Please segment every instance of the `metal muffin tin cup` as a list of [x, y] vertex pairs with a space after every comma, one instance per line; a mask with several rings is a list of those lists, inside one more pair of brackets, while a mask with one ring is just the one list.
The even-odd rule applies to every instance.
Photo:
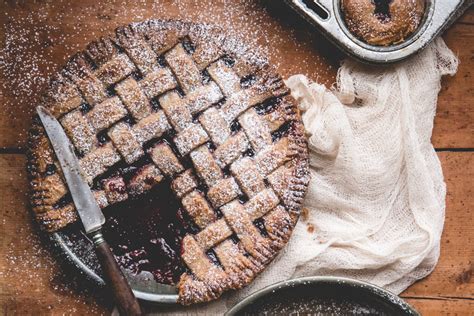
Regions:
[[346, 26], [341, 8], [341, 0], [285, 0], [289, 5], [313, 25], [320, 29], [327, 38], [349, 55], [363, 62], [380, 64], [387, 63], [392, 63], [406, 58], [414, 54], [424, 48], [472, 3], [472, 1], [460, 0], [426, 0], [426, 6], [425, 13], [421, 23], [417, 30], [408, 38], [403, 42], [399, 44], [388, 46], [376, 46], [368, 44], [358, 39], [350, 32]]

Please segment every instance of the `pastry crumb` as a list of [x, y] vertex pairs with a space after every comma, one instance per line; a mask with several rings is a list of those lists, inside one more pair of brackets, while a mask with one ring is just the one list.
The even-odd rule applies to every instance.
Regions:
[[301, 213], [301, 218], [303, 221], [307, 221], [309, 217], [309, 210], [305, 207], [303, 207]]

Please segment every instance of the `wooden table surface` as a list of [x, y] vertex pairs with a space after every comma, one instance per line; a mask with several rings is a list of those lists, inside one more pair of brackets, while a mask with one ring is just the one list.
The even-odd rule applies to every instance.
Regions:
[[[334, 82], [337, 68], [342, 57], [341, 53], [279, 1], [123, 1], [0, 1], [0, 239], [0, 310], [4, 315], [81, 314], [108, 314], [112, 307], [110, 298], [95, 288], [53, 255], [45, 236], [39, 232], [29, 213], [27, 183], [25, 171], [25, 133], [29, 126], [33, 107], [37, 104], [38, 96], [48, 77], [72, 54], [100, 35], [112, 32], [115, 27], [131, 22], [152, 18], [180, 18], [192, 21], [203, 21], [216, 23], [234, 32], [241, 32], [268, 49], [269, 57], [284, 77], [297, 73], [304, 73], [314, 80], [329, 86]], [[408, 288], [401, 296], [424, 314], [474, 315], [474, 227], [473, 223], [474, 201], [474, 91], [472, 73], [474, 62], [474, 10], [470, 9], [442, 36], [461, 61], [456, 76], [443, 79], [432, 140], [441, 161], [448, 190], [446, 216], [439, 263], [431, 275]]]

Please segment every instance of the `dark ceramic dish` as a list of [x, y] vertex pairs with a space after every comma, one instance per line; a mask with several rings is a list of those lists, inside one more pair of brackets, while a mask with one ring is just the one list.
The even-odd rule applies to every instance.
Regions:
[[240, 315], [419, 315], [413, 308], [396, 295], [376, 286], [366, 283], [351, 279], [334, 277], [309, 277], [285, 281], [267, 287], [251, 295], [236, 305], [226, 313], [227, 316]]

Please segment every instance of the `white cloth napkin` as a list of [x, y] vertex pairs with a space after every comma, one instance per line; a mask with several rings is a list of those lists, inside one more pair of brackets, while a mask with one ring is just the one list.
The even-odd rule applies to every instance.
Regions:
[[370, 282], [397, 293], [433, 271], [439, 257], [440, 241], [444, 221], [446, 189], [439, 160], [430, 141], [441, 77], [456, 72], [458, 61], [442, 40], [438, 39], [421, 53], [407, 60], [391, 66], [366, 66], [351, 60], [344, 61], [338, 73], [336, 87], [331, 91], [301, 75], [292, 76], [286, 81], [303, 112], [303, 121], [309, 137], [311, 180], [305, 203], [306, 210], [298, 223], [287, 247], [264, 272], [249, 286], [239, 291], [225, 295], [219, 301], [195, 307], [166, 310], [186, 314], [220, 314], [251, 293], [267, 285], [290, 278], [303, 276], [328, 275], [349, 277]]

